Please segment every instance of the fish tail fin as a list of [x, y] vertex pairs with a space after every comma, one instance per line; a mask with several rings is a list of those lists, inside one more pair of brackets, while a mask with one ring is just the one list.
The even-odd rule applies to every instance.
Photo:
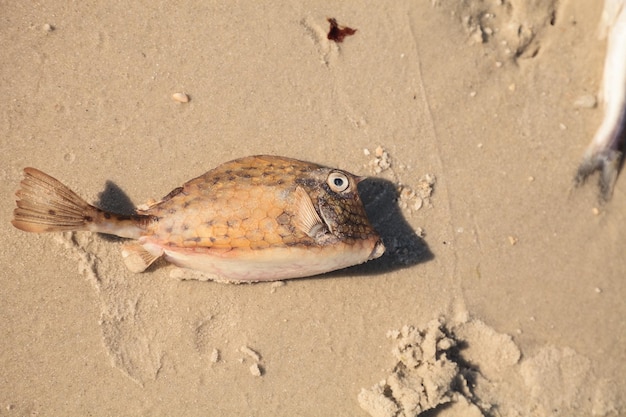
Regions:
[[17, 207], [14, 211], [13, 226], [24, 231], [37, 233], [48, 232], [94, 230], [94, 221], [102, 211], [89, 204], [63, 184], [54, 178], [34, 168], [24, 168], [24, 178], [20, 184], [20, 189], [16, 192], [17, 200]]

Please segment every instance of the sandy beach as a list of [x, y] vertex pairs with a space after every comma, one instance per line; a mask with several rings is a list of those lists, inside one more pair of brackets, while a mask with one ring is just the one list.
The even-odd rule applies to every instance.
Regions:
[[[599, 205], [595, 176], [581, 188], [571, 188], [577, 166], [603, 115], [597, 101], [606, 43], [598, 38], [601, 1], [393, 1], [230, 3], [191, 1], [176, 5], [164, 2], [41, 3], [4, 2], [1, 8], [0, 196], [0, 281], [1, 359], [0, 416], [527, 416], [616, 416], [626, 414], [626, 258], [626, 178], [619, 178], [610, 203]], [[370, 176], [360, 190], [370, 218], [383, 237], [388, 252], [376, 261], [321, 276], [282, 282], [233, 285], [202, 280], [169, 264], [138, 274], [127, 271], [120, 256], [121, 239], [89, 233], [28, 234], [10, 225], [23, 167], [35, 167], [59, 179], [91, 203], [112, 211], [128, 211], [227, 161], [254, 154], [283, 155]], [[357, 30], [340, 43], [328, 39], [329, 18]], [[174, 93], [186, 94], [188, 103], [172, 99]]]

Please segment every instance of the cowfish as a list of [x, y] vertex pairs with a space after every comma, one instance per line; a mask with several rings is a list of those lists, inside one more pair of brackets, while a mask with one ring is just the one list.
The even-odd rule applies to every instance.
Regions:
[[241, 158], [223, 164], [173, 190], [161, 200], [137, 209], [130, 215], [112, 213], [89, 204], [66, 186], [54, 178], [34, 168], [26, 168], [18, 192], [12, 225], [21, 230], [35, 233], [71, 231], [75, 232], [86, 231], [108, 234], [131, 239], [122, 245], [122, 258], [131, 272], [143, 272], [159, 258], [180, 267], [198, 271], [215, 281], [236, 282], [270, 281], [312, 276], [355, 265], [380, 257], [385, 252], [385, 246], [367, 216], [356, 185], [366, 177], [356, 176], [345, 171], [285, 157], [259, 155]]

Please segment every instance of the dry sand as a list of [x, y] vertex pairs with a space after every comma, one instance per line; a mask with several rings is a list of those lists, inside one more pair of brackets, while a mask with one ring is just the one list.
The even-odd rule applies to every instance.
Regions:
[[[182, 5], [148, 2], [2, 2], [0, 31], [1, 79], [0, 230], [2, 234], [0, 317], [2, 321], [0, 415], [293, 416], [408, 416], [438, 406], [429, 416], [613, 416], [625, 412], [626, 373], [626, 260], [626, 179], [619, 179], [611, 204], [597, 208], [594, 184], [570, 191], [574, 170], [603, 113], [583, 103], [598, 92], [605, 44], [595, 36], [602, 3], [595, 0], [432, 1], [238, 3], [224, 5], [190, 1]], [[387, 256], [369, 264], [323, 277], [276, 284], [228, 285], [172, 276], [170, 265], [134, 275], [123, 268], [118, 240], [90, 234], [29, 236], [9, 225], [22, 167], [35, 166], [66, 182], [81, 195], [108, 208], [123, 208], [162, 196], [185, 181], [235, 157], [260, 153], [290, 156], [377, 177], [363, 188], [368, 208], [389, 249]], [[339, 44], [326, 40], [329, 16], [358, 30]], [[393, 187], [403, 186], [398, 202]]]

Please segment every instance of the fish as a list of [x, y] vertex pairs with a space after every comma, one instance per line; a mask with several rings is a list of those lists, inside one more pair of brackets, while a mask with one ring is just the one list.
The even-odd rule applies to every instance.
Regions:
[[209, 279], [225, 282], [255, 282], [307, 277], [345, 268], [378, 258], [385, 252], [385, 245], [369, 220], [359, 194], [357, 186], [364, 178], [342, 170], [280, 156], [257, 155], [240, 158], [223, 164], [171, 191], [161, 200], [136, 209], [133, 214], [127, 215], [109, 212], [89, 204], [61, 182], [35, 168], [24, 168], [24, 177], [16, 194], [17, 198], [12, 225], [23, 231], [36, 233], [55, 232], [97, 232], [130, 239], [121, 246], [122, 257], [127, 268], [134, 273], [143, 272], [159, 258], [179, 267], [200, 272]]
[[605, 0], [599, 28], [600, 38], [607, 38], [607, 46], [600, 94], [604, 111], [604, 117], [591, 142], [586, 149], [582, 161], [579, 166], [574, 179], [575, 186], [580, 186], [596, 171], [600, 172], [599, 181], [600, 201], [605, 202], [609, 200], [612, 194], [622, 162], [623, 155], [621, 151], [626, 133], [626, 0]]

